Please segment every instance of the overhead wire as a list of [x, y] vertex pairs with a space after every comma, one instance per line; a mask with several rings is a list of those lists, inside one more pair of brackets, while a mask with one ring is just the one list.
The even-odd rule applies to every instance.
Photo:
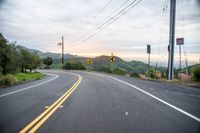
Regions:
[[102, 24], [101, 25], [96, 28], [99, 29], [109, 22], [111, 21], [116, 17], [122, 13], [128, 8], [132, 6], [137, 0], [132, 1], [129, 5], [128, 5], [120, 11], [107, 20]]
[[[111, 13], [113, 14], [108, 15], [104, 20], [103, 22], [110, 18], [111, 16], [117, 12], [126, 4], [131, 0], [127, 0], [121, 4], [114, 12]], [[100, 27], [98, 26], [100, 25], [101, 25], [100, 23], [99, 25], [98, 24], [96, 28]]]
[[[90, 24], [103, 12], [110, 4], [113, 0], [109, 0], [96, 14], [97, 15], [95, 15], [85, 23], [85, 25], [89, 25]], [[82, 28], [78, 31], [80, 32], [84, 29], [81, 27]], [[83, 36], [81, 36], [81, 38], [85, 37], [85, 33]], [[86, 33], [87, 35], [88, 33], [89, 32]], [[79, 38], [79, 40], [80, 40], [80, 39]]]
[[[110, 17], [111, 16], [122, 8], [126, 3], [130, 1], [131, 0], [126, 0], [125, 2], [121, 4], [119, 8], [113, 12], [110, 16], [107, 17], [106, 18], [105, 20], [109, 19]], [[87, 36], [88, 32], [86, 34], [81, 37], [81, 39], [79, 39], [76, 41], [71, 44], [75, 44], [81, 41], [83, 37], [84, 38]], [[111, 2], [110, 0], [102, 9], [105, 9]], [[102, 25], [100, 24], [94, 27], [95, 29], [96, 30], [99, 25]], [[101, 9], [97, 14], [99, 15], [102, 11]], [[87, 24], [91, 24], [89, 23], [87, 22]], [[97, 17], [96, 15], [95, 19]], [[90, 35], [89, 34], [89, 36], [90, 36]]]
[[[162, 15], [160, 17], [160, 22], [159, 27], [160, 25], [159, 30], [159, 34], [158, 47], [157, 51], [158, 50], [157, 52], [159, 53], [157, 54], [161, 56], [157, 56], [156, 61], [156, 62], [163, 62], [163, 58], [165, 57], [165, 53], [160, 53], [161, 49], [161, 44], [164, 43], [160, 40], [162, 40], [161, 32], [162, 33], [163, 28], [162, 27], [162, 23], [164, 18], [167, 13], [168, 9], [169, 0], [164, 0], [162, 10]], [[164, 47], [167, 48], [166, 44]], [[160, 57], [160, 61], [159, 60]]]
[[[90, 39], [96, 35], [98, 33], [113, 23], [117, 20], [122, 16], [125, 14], [134, 7], [142, 1], [142, 0], [135, 0], [132, 2], [127, 6], [120, 11], [116, 14], [112, 16], [109, 20], [109, 22], [107, 19], [106, 23], [104, 22], [95, 32], [91, 34], [87, 37], [81, 40], [70, 47], [68, 48], [71, 48], [77, 46], [82, 43]], [[113, 17], [114, 16], [116, 17]]]

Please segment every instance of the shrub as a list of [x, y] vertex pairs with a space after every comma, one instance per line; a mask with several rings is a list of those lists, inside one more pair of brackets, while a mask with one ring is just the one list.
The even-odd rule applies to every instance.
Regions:
[[125, 71], [119, 68], [115, 68], [113, 71], [114, 74], [125, 75]]
[[140, 75], [137, 73], [132, 73], [131, 72], [130, 77], [140, 78]]
[[194, 67], [192, 72], [192, 76], [193, 80], [200, 81], [200, 65], [199, 65], [195, 67]]
[[155, 78], [156, 70], [154, 68], [150, 68], [150, 70], [147, 70], [146, 75], [147, 76], [153, 79]]
[[67, 62], [63, 65], [63, 68], [66, 70], [86, 70], [85, 66], [80, 62], [71, 62], [69, 61]]
[[109, 69], [111, 68], [106, 67], [102, 67], [98, 69], [100, 70], [98, 71], [107, 73], [111, 73], [113, 72]]
[[0, 77], [0, 85], [4, 85], [8, 86], [16, 84], [16, 80], [14, 76], [11, 74], [6, 74], [8, 75], [4, 75]]

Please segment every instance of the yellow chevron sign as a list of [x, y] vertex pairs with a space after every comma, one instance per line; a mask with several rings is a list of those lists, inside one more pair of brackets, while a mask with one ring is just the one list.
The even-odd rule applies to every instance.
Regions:
[[112, 52], [110, 58], [110, 63], [114, 63], [115, 61], [115, 57]]
[[114, 56], [110, 56], [110, 62], [113, 63], [115, 62], [115, 57]]
[[86, 63], [88, 64], [92, 64], [92, 59], [86, 59]]

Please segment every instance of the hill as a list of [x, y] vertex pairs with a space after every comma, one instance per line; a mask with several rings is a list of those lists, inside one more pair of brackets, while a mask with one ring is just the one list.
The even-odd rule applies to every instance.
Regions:
[[[75, 55], [65, 54], [65, 59], [70, 60], [72, 60], [76, 62], [80, 62], [84, 64], [88, 70], [91, 70], [98, 71], [102, 68], [108, 68], [112, 70], [116, 68], [119, 68], [124, 70], [128, 73], [145, 73], [148, 69], [148, 64], [144, 63], [144, 62], [132, 60], [133, 61], [128, 62], [124, 60], [119, 57], [116, 56], [115, 59], [115, 63], [110, 63], [110, 57], [105, 55], [100, 56], [93, 58], [91, 58], [93, 63], [91, 64], [87, 64], [86, 61], [87, 57], [82, 57]], [[52, 57], [54, 61], [53, 65], [51, 66], [54, 68], [61, 68], [62, 64], [61, 63], [61, 54], [59, 53], [44, 52], [37, 50], [33, 49], [29, 49], [25, 47], [21, 46], [16, 46], [18, 50], [19, 49], [24, 49], [32, 53], [37, 53], [41, 58]], [[152, 65], [151, 67], [153, 67]]]

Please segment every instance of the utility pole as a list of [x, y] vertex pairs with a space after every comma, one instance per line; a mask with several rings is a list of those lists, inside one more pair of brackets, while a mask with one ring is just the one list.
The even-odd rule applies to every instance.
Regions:
[[148, 59], [148, 63], [149, 67], [148, 70], [148, 74], [149, 76], [150, 68], [150, 59], [151, 49], [151, 45], [147, 45], [147, 49]]
[[62, 35], [62, 64], [64, 64], [64, 37]]
[[61, 60], [63, 65], [64, 63], [64, 37], [62, 35], [62, 42], [57, 44], [59, 45], [57, 46], [61, 46], [62, 48], [62, 54], [61, 57], [62, 55]]
[[173, 80], [174, 74], [174, 46], [175, 30], [175, 20], [176, 4], [176, 0], [170, 0], [170, 26], [169, 31], [170, 29], [169, 36], [169, 55], [168, 70], [168, 80]]
[[180, 62], [179, 67], [181, 70], [181, 45], [179, 45], [179, 60]]

